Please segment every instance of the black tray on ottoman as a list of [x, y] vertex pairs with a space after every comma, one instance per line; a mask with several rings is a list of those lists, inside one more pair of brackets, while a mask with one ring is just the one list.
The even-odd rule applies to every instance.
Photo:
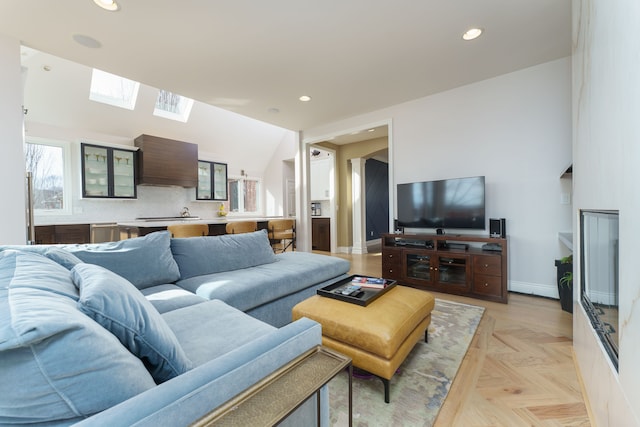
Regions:
[[397, 281], [393, 280], [385, 279], [385, 286], [382, 288], [367, 287], [362, 283], [357, 283], [362, 286], [360, 290], [363, 293], [359, 296], [343, 295], [340, 291], [348, 286], [356, 283], [353, 283], [353, 278], [363, 278], [380, 279], [367, 276], [357, 275], [353, 275], [346, 278], [342, 279], [317, 290], [317, 294], [326, 297], [332, 298], [346, 302], [356, 304], [362, 306], [366, 306], [397, 285]]

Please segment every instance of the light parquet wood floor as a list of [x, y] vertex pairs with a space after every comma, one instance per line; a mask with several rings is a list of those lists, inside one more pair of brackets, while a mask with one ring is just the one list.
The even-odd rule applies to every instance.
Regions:
[[[486, 307], [485, 312], [473, 341], [435, 423], [436, 427], [462, 426], [466, 427], [485, 426], [591, 426], [590, 420], [573, 357], [572, 342], [572, 315], [562, 311], [558, 301], [544, 298], [511, 293], [507, 305], [433, 292], [435, 297]], [[351, 274], [381, 276], [381, 256], [378, 252], [363, 255], [329, 254], [351, 261]]]

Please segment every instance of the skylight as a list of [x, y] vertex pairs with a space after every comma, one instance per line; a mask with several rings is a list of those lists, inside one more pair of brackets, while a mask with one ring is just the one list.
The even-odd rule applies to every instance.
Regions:
[[95, 101], [126, 109], [133, 110], [135, 106], [139, 88], [139, 83], [119, 76], [102, 71], [97, 69], [93, 69], [89, 99]]
[[181, 96], [165, 90], [160, 90], [153, 114], [157, 116], [186, 123], [189, 117], [193, 104], [193, 99]]

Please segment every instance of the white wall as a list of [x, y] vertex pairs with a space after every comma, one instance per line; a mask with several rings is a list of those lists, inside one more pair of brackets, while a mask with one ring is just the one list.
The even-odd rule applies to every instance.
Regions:
[[293, 179], [294, 175], [290, 164], [284, 162], [292, 162], [295, 158], [297, 153], [298, 139], [298, 134], [293, 132], [287, 132], [283, 137], [281, 143], [275, 151], [273, 156], [268, 163], [264, 173], [263, 183], [265, 202], [265, 215], [270, 216], [281, 216], [286, 215], [286, 210], [284, 206], [285, 200], [284, 192], [285, 188], [284, 183], [287, 178]]
[[3, 85], [0, 100], [0, 161], [0, 199], [2, 203], [2, 220], [0, 224], [0, 244], [24, 244], [26, 240], [25, 195], [25, 177], [22, 120], [22, 84], [20, 58], [20, 46], [19, 41], [0, 35], [0, 81]]
[[548, 296], [557, 297], [554, 260], [564, 254], [557, 237], [558, 231], [571, 231], [571, 206], [560, 204], [561, 193], [569, 191], [559, 177], [571, 160], [571, 62], [569, 57], [540, 65], [318, 128], [305, 131], [305, 139], [313, 140], [318, 137], [388, 119], [392, 119], [393, 183], [482, 175], [486, 176], [486, 217], [506, 217], [510, 247], [509, 286], [511, 290]]
[[[638, 279], [637, 238], [640, 234], [640, 222], [637, 218], [640, 211], [640, 195], [637, 188], [640, 178], [640, 56], [640, 40], [636, 35], [637, 24], [640, 20], [640, 3], [635, 0], [622, 0], [614, 2], [603, 0], [579, 1], [572, 2], [574, 50], [573, 66], [574, 188], [574, 204], [576, 209], [608, 209], [619, 210], [619, 293], [619, 375], [609, 362], [580, 304], [574, 306], [574, 346], [577, 360], [589, 397], [596, 424], [601, 427], [640, 425], [640, 367], [637, 362], [640, 351], [640, 283]], [[574, 269], [580, 273], [579, 257], [574, 257]], [[576, 211], [576, 231], [579, 218]]]

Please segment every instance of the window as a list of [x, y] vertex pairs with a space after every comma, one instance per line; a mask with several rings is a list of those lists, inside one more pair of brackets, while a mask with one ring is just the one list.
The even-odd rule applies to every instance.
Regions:
[[224, 202], [225, 209], [231, 213], [259, 213], [261, 209], [260, 198], [260, 180], [244, 176], [242, 177], [230, 177], [228, 180], [228, 201]]
[[164, 90], [160, 90], [153, 114], [159, 117], [163, 117], [169, 119], [187, 123], [193, 104], [193, 100]]
[[42, 142], [30, 140], [25, 143], [25, 151], [26, 171], [32, 174], [32, 194], [33, 206], [35, 215], [58, 214], [71, 214], [70, 172], [68, 163], [69, 155], [69, 144], [62, 142]]
[[112, 74], [97, 69], [93, 69], [89, 100], [95, 101], [122, 108], [133, 110], [136, 102], [140, 83]]

